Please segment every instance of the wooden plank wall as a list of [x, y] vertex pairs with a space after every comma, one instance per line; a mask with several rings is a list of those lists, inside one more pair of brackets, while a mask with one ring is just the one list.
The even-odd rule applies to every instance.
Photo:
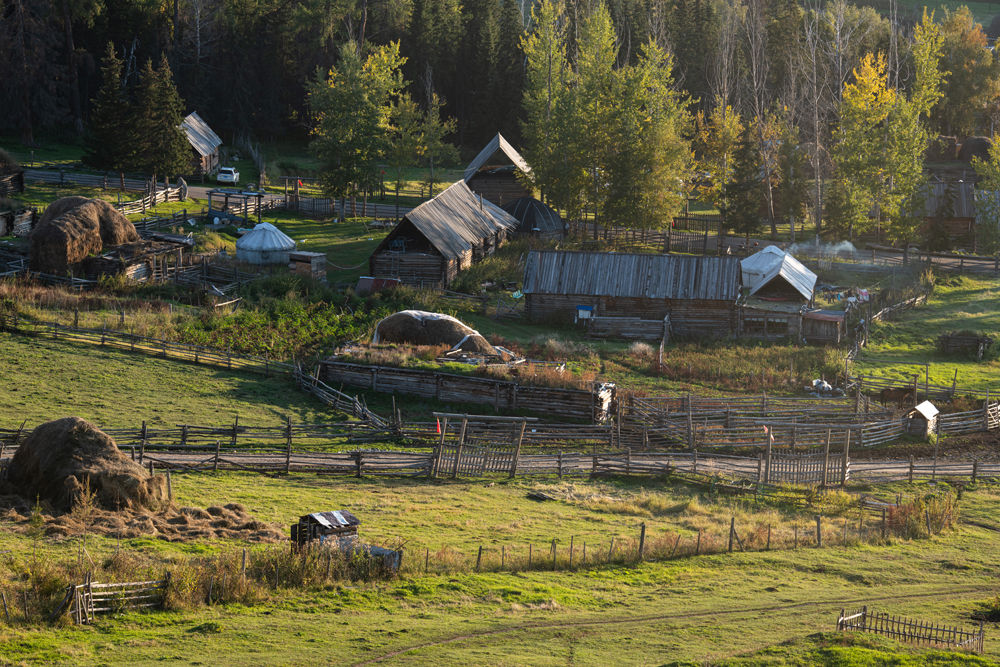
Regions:
[[632, 297], [601, 297], [582, 295], [563, 295], [534, 293], [526, 295], [526, 312], [529, 320], [533, 322], [560, 320], [564, 322], [573, 320], [578, 305], [595, 306], [596, 316], [623, 316], [662, 321], [665, 316], [670, 315], [672, 335], [723, 337], [735, 335], [737, 328], [737, 310], [735, 304], [728, 301], [636, 298]]

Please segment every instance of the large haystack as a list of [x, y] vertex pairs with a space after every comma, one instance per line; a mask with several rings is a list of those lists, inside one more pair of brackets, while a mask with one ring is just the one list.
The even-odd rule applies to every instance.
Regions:
[[151, 476], [141, 467], [123, 454], [112, 439], [92, 424], [78, 417], [67, 417], [39, 425], [18, 448], [8, 468], [8, 482], [25, 498], [45, 500], [58, 510], [69, 510], [81, 498], [81, 494], [88, 486], [97, 505], [107, 509], [129, 508], [158, 510], [169, 504], [166, 478], [162, 475]]
[[453, 346], [459, 343], [467, 336], [479, 333], [453, 317], [445, 314], [414, 310], [405, 310], [386, 317], [377, 324], [373, 342], [378, 343], [397, 343], [417, 345], [445, 345]]
[[33, 270], [63, 275], [73, 265], [103, 250], [105, 246], [115, 246], [140, 240], [134, 225], [108, 202], [84, 197], [67, 197], [58, 200], [46, 208], [39, 222], [30, 235], [31, 249], [30, 265]]

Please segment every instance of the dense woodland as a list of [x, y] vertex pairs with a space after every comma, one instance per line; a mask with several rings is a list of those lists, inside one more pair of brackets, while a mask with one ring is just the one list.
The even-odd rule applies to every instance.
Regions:
[[[117, 85], [135, 99], [155, 74], [170, 73], [185, 110], [196, 110], [228, 140], [241, 135], [264, 141], [308, 138], [324, 165], [324, 185], [331, 194], [347, 194], [408, 163], [452, 161], [455, 146], [472, 153], [498, 130], [523, 147], [543, 195], [575, 218], [586, 213], [638, 227], [660, 227], [693, 195], [719, 210], [730, 230], [747, 234], [792, 218], [853, 235], [874, 229], [890, 241], [912, 238], [920, 224], [925, 151], [934, 136], [990, 134], [1000, 109], [1000, 70], [986, 32], [965, 7], [926, 14], [888, 0], [861, 6], [842, 1], [808, 3], [786, 0], [465, 0], [19, 0], [5, 0], [0, 18], [0, 93], [12, 112], [0, 116], [0, 130], [20, 133], [23, 142], [54, 135], [96, 138], [117, 123], [92, 117], [108, 106], [109, 63], [117, 70]], [[360, 113], [350, 105], [361, 95], [372, 103]]]

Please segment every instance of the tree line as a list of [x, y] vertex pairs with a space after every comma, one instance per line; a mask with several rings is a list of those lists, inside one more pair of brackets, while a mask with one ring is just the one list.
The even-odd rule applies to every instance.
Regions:
[[[544, 196], [574, 217], [589, 212], [614, 223], [644, 227], [664, 226], [689, 196], [717, 207], [728, 230], [748, 234], [793, 219], [848, 235], [876, 230], [893, 241], [911, 237], [920, 221], [924, 149], [934, 136], [990, 133], [1000, 108], [1000, 67], [986, 33], [966, 7], [919, 15], [887, 0], [876, 9], [839, 0], [810, 3], [788, 0], [257, 0], [7, 0], [0, 16], [0, 91], [12, 112], [0, 116], [0, 129], [19, 132], [29, 144], [38, 132], [91, 136], [90, 145], [101, 146], [101, 110], [112, 104], [102, 87], [111, 43], [125, 97], [137, 101], [148, 71], [170, 71], [185, 112], [195, 109], [225, 136], [247, 131], [262, 140], [308, 136], [322, 163], [325, 188], [339, 195], [363, 189], [389, 171], [398, 181], [404, 164], [439, 162], [454, 157], [448, 143], [473, 153], [498, 130], [523, 147]], [[351, 99], [368, 86], [378, 93], [352, 111]], [[140, 168], [133, 155], [121, 167]], [[347, 119], [354, 135], [340, 132]]]

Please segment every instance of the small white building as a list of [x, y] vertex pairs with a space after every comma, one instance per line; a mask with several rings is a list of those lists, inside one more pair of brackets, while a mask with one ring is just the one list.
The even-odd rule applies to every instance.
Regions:
[[272, 224], [263, 221], [236, 241], [237, 260], [253, 264], [289, 264], [289, 254], [296, 249], [296, 242]]
[[907, 413], [907, 434], [924, 438], [928, 438], [935, 432], [939, 411], [934, 404], [927, 400], [915, 406], [911, 411]]

